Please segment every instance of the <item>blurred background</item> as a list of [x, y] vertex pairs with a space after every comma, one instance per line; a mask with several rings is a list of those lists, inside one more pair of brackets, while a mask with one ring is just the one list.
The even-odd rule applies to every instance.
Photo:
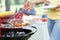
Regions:
[[[16, 7], [19, 11], [19, 8], [23, 7], [24, 4], [27, 0], [22, 1], [24, 0], [0, 0], [0, 12], [5, 11], [13, 11], [13, 13], [16, 9]], [[43, 15], [44, 11], [44, 10], [40, 8], [41, 3], [39, 6], [39, 3], [35, 5], [35, 8], [37, 12], [40, 16]]]

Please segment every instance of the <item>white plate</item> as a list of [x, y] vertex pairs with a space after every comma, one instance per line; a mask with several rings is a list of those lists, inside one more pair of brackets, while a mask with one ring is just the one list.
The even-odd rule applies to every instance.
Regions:
[[41, 8], [46, 9], [52, 9], [57, 7], [57, 5], [52, 5], [44, 6], [45, 5], [41, 6]]

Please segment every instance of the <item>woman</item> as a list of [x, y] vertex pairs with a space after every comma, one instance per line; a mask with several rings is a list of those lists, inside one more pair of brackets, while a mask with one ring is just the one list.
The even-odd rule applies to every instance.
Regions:
[[[57, 0], [56, 3], [53, 4], [57, 4], [57, 7], [52, 9], [48, 9], [47, 13], [48, 21], [47, 20], [48, 24], [48, 29], [50, 37], [50, 40], [60, 40], [60, 34], [59, 36], [60, 32], [60, 5], [57, 3], [60, 2], [60, 1]], [[55, 0], [53, 1], [54, 3]], [[50, 3], [49, 2], [49, 4], [50, 4]], [[51, 1], [51, 2], [52, 2], [52, 1]]]
[[[48, 29], [50, 37], [50, 39], [48, 40], [60, 40], [60, 0], [47, 0], [49, 1], [48, 4], [49, 6], [51, 3], [55, 5], [56, 4], [58, 6], [52, 9], [48, 9], [47, 14], [48, 22], [47, 20], [48, 24], [47, 22], [48, 26]], [[44, 2], [43, 0], [42, 2]], [[38, 1], [38, 3], [39, 3], [39, 2]], [[46, 1], [46, 3], [47, 3], [47, 2]]]

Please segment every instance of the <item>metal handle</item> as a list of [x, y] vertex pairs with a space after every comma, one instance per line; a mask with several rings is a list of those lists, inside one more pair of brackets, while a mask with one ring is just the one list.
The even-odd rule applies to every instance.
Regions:
[[36, 29], [36, 31], [33, 33], [37, 32], [37, 29], [35, 26], [29, 26], [31, 27], [35, 29]]
[[23, 36], [31, 35], [30, 36], [37, 32], [37, 29], [35, 26], [29, 26], [31, 27], [35, 29], [36, 29], [35, 32], [31, 32]]

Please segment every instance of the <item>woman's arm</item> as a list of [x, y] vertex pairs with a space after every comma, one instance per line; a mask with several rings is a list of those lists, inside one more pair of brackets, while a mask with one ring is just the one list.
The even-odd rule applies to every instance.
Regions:
[[34, 8], [30, 10], [30, 12], [27, 10], [22, 9], [23, 13], [27, 15], [36, 15], [36, 10]]
[[30, 2], [35, 3], [41, 3], [47, 1], [45, 0], [30, 0]]

